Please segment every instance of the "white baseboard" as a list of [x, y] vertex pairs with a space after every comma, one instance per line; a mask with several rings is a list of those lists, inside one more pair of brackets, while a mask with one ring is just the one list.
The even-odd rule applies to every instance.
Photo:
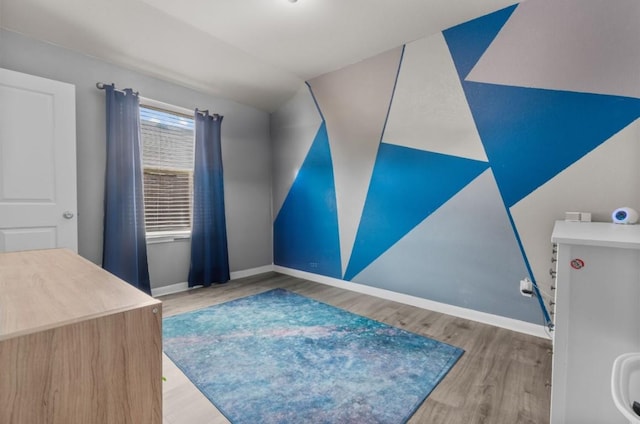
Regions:
[[274, 266], [272, 264], [250, 269], [231, 272], [230, 278], [233, 280], [252, 276], [268, 272], [274, 271]]
[[151, 289], [152, 295], [153, 297], [157, 297], [177, 293], [187, 291], [189, 288], [187, 282], [182, 282], [174, 284]]
[[482, 312], [438, 302], [418, 297], [347, 281], [274, 265], [273, 270], [280, 273], [336, 287], [406, 304], [413, 306], [471, 320], [542, 338], [550, 339], [544, 326], [523, 321]]
[[[167, 295], [186, 291], [190, 289], [187, 282], [173, 284], [156, 288], [152, 288], [152, 296], [155, 297]], [[261, 267], [231, 272], [230, 275], [230, 279], [233, 280], [252, 276], [272, 271], [274, 270], [273, 265], [266, 265]]]

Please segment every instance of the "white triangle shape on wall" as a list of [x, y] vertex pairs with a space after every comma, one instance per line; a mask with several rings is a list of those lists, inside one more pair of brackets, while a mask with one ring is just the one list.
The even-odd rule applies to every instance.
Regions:
[[309, 83], [326, 122], [334, 168], [334, 172], [342, 264], [342, 270], [346, 269], [350, 258], [363, 209], [393, 91], [402, 50], [400, 47], [374, 57], [313, 79]]
[[429, 151], [483, 161], [488, 161], [458, 76], [454, 63], [442, 34], [438, 34], [415, 41], [406, 45], [386, 128], [383, 138], [383, 142]]
[[520, 3], [500, 32], [469, 74], [465, 80], [505, 85], [632, 97], [640, 97], [640, 2], [636, 0], [592, 0], [588, 2], [581, 0], [566, 0], [562, 1], [528, 1]]

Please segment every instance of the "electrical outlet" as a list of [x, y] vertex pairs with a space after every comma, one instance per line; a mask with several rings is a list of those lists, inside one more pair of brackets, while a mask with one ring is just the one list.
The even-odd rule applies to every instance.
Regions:
[[532, 297], [533, 291], [533, 283], [527, 278], [526, 278], [520, 281], [520, 292], [523, 296], [528, 297]]

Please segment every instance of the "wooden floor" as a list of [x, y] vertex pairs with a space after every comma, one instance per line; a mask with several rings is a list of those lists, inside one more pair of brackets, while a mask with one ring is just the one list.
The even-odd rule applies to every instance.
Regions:
[[[283, 288], [388, 324], [463, 348], [466, 352], [410, 419], [408, 423], [451, 424], [472, 424], [476, 423], [497, 424], [512, 424], [521, 423], [542, 424], [549, 423], [551, 362], [551, 342], [547, 340], [370, 296], [275, 273], [270, 273], [229, 282], [225, 284], [162, 297], [164, 317], [266, 291], [273, 288]], [[164, 424], [212, 424], [229, 422], [213, 406], [165, 356], [164, 361], [164, 374], [167, 380], [164, 384]]]

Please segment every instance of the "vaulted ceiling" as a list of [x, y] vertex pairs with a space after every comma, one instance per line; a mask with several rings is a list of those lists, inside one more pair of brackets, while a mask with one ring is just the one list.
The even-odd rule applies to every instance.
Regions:
[[304, 81], [359, 61], [390, 49], [512, 4], [512, 0], [297, 0], [151, 0], [0, 0], [0, 27], [73, 50], [140, 72], [218, 96], [227, 98], [271, 112], [293, 95]]

